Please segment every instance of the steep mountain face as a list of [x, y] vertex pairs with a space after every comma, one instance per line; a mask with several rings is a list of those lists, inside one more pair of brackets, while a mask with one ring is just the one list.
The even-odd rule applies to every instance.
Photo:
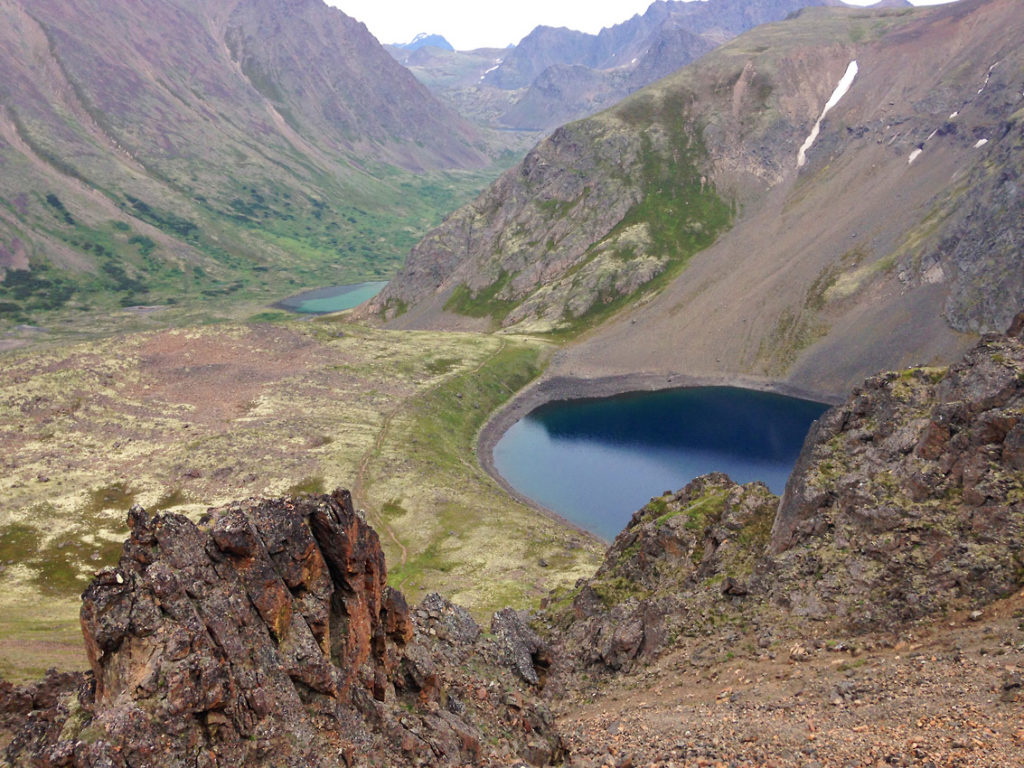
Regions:
[[[512, 330], [582, 330], [620, 309], [615, 319], [556, 359], [551, 374], [596, 377], [650, 372], [651, 377], [770, 378], [828, 395], [842, 391], [878, 368], [954, 358], [977, 332], [1002, 328], [1020, 307], [1024, 269], [1019, 258], [1022, 116], [1021, 5], [1003, 0], [967, 0], [949, 6], [914, 10], [807, 9], [794, 19], [757, 29], [602, 114], [558, 130], [474, 203], [456, 213], [415, 247], [406, 266], [373, 307], [400, 327], [497, 325]], [[837, 101], [820, 120], [831, 94]]]
[[387, 266], [410, 236], [373, 209], [375, 205], [397, 204], [392, 216], [415, 225], [435, 203], [402, 196], [397, 179], [413, 190], [436, 181], [411, 175], [430, 169], [480, 168], [488, 163], [474, 129], [441, 105], [376, 43], [365, 27], [317, 0], [235, 0], [226, 4], [192, 0], [163, 0], [145, 5], [121, 2], [58, 3], [5, 0], [0, 28], [0, 164], [0, 267], [7, 271], [0, 293], [7, 314], [105, 300], [104, 294], [118, 294], [126, 305], [204, 291], [227, 292], [236, 281], [269, 281], [250, 269], [286, 266], [285, 279], [333, 270], [324, 264], [342, 262], [342, 270], [369, 275]]
[[[494, 105], [503, 93], [513, 104], [502, 111], [486, 110], [485, 114], [505, 128], [543, 132], [610, 106], [636, 90], [676, 70], [752, 27], [771, 21], [777, 21], [806, 6], [839, 4], [837, 0], [710, 0], [703, 2], [657, 1], [645, 13], [593, 35], [564, 28], [538, 27], [515, 46], [475, 70], [477, 79], [436, 90], [453, 104], [480, 102]], [[441, 62], [416, 62], [407, 57], [401, 57], [424, 82], [436, 84]], [[481, 114], [481, 109], [471, 109], [463, 114]]]
[[361, 23], [314, 0], [299, 2], [242, 0], [229, 18], [224, 37], [233, 57], [254, 87], [273, 103], [277, 101], [298, 121], [309, 120], [302, 130], [303, 136], [326, 138], [336, 143], [335, 149], [355, 150], [369, 158], [389, 159], [388, 153], [395, 152], [397, 164], [406, 167], [466, 167], [481, 163], [479, 149], [471, 145], [476, 137], [467, 125], [459, 123], [450, 112], [439, 108], [419, 84], [405, 75]]

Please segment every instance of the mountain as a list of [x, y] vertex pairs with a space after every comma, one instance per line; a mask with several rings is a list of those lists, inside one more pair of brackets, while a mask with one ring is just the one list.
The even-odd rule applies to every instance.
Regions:
[[435, 34], [419, 33], [411, 42], [404, 44], [394, 44], [390, 47], [400, 50], [407, 51], [415, 51], [428, 46], [436, 48], [443, 51], [454, 51], [453, 47], [443, 36]]
[[[711, 0], [692, 2], [658, 0], [644, 13], [593, 35], [565, 28], [539, 26], [516, 45], [473, 70], [479, 78], [438, 88], [438, 74], [450, 70], [455, 56], [440, 60], [417, 60], [398, 56], [419, 78], [468, 116], [485, 116], [494, 124], [518, 130], [544, 131], [611, 106], [629, 94], [691, 62], [725, 42], [759, 24], [780, 20], [806, 6], [837, 5], [839, 0]], [[467, 107], [467, 103], [482, 102], [491, 108], [486, 109]], [[501, 101], [504, 94], [505, 110], [494, 110]], [[471, 54], [463, 62], [469, 65]]]
[[363, 25], [318, 0], [155, 0], [151, 3], [4, 0], [0, 32], [0, 262], [0, 306], [5, 317], [27, 316], [38, 310], [94, 305], [153, 303], [254, 290], [288, 292], [286, 285], [387, 274], [415, 231], [438, 217], [460, 182], [444, 180], [446, 172], [487, 168], [489, 150], [478, 131], [438, 102], [384, 51]]
[[781, 501], [759, 482], [741, 486], [719, 473], [698, 478], [679, 491], [653, 498], [615, 539], [596, 573], [549, 597], [536, 613], [498, 610], [485, 633], [466, 610], [433, 593], [412, 609], [389, 584], [379, 537], [354, 508], [348, 492], [238, 502], [209, 512], [197, 523], [179, 514], [130, 509], [130, 532], [117, 566], [101, 569], [82, 595], [81, 624], [91, 670], [83, 675], [51, 673], [39, 684], [16, 687], [0, 679], [0, 735], [10, 766], [176, 766], [195, 763], [258, 766], [593, 765], [612, 755], [618, 766], [735, 764], [801, 766], [820, 752], [848, 765], [869, 754], [941, 757], [944, 765], [962, 761], [971, 733], [984, 737], [968, 764], [1009, 765], [1019, 756], [1024, 645], [1021, 641], [1024, 433], [1024, 312], [1006, 334], [989, 334], [950, 368], [917, 368], [872, 376], [812, 429]]
[[[549, 374], [586, 378], [646, 375], [649, 383], [687, 380], [782, 381], [805, 391], [835, 395], [878, 368], [954, 359], [975, 336], [1009, 323], [1024, 295], [1024, 265], [1016, 256], [1021, 240], [1022, 98], [1019, 80], [1023, 6], [1007, 0], [966, 0], [955, 4], [915, 10], [808, 9], [788, 21], [760, 27], [598, 116], [560, 128], [474, 202], [453, 214], [414, 248], [401, 272], [367, 311], [380, 313], [397, 327], [491, 328], [576, 335], [615, 318], [560, 354]], [[821, 119], [830, 96], [841, 97]]]

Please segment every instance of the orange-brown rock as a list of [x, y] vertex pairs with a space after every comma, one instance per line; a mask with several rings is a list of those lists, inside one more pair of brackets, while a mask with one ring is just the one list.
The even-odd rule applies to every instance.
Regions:
[[[18, 689], [0, 684], [0, 705], [8, 701], [9, 729], [18, 731], [6, 752], [9, 764], [85, 768], [141, 766], [336, 766], [476, 763], [487, 749], [544, 763], [559, 753], [561, 743], [548, 716], [518, 691], [520, 681], [493, 640], [483, 637], [469, 614], [434, 595], [425, 603], [424, 624], [444, 615], [449, 623], [418, 631], [402, 594], [386, 585], [386, 567], [378, 536], [354, 510], [347, 490], [323, 496], [241, 502], [211, 511], [198, 526], [180, 514], [149, 515], [137, 506], [129, 514], [131, 533], [118, 566], [101, 571], [84, 594], [81, 619], [93, 680], [55, 678], [42, 687]], [[467, 703], [482, 685], [497, 686], [497, 701]], [[506, 695], [522, 701], [520, 717], [510, 721], [501, 702]], [[472, 657], [475, 674], [465, 668]]]

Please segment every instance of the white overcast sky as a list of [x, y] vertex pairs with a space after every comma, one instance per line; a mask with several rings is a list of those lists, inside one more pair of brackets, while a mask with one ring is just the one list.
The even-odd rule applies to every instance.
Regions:
[[[591, 33], [626, 20], [636, 13], [643, 13], [653, 0], [500, 0], [493, 2], [476, 0], [325, 0], [365, 24], [381, 43], [406, 43], [421, 32], [442, 34], [458, 51], [482, 47], [504, 47], [518, 42], [538, 25], [561, 26]], [[916, 5], [929, 5], [950, 0], [911, 0]], [[846, 0], [852, 5], [868, 5], [878, 0]]]

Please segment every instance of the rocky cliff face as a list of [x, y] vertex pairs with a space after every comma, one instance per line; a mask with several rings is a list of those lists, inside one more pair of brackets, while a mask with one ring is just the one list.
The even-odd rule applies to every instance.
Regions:
[[819, 619], [834, 616], [864, 628], [903, 621], [1004, 595], [1020, 586], [1024, 572], [1020, 546], [1024, 536], [1024, 350], [1019, 324], [1008, 337], [986, 336], [961, 362], [946, 369], [917, 368], [870, 378], [845, 404], [830, 411], [814, 428], [780, 504], [770, 539], [772, 596], [798, 613]]
[[[515, 655], [526, 629], [514, 614], [487, 641], [467, 612], [432, 596], [411, 616], [402, 595], [387, 587], [384, 559], [376, 533], [353, 511], [347, 491], [328, 496], [249, 502], [214, 511], [198, 526], [178, 514], [149, 516], [139, 507], [130, 513], [131, 535], [118, 566], [101, 572], [83, 595], [82, 626], [92, 670], [89, 681], [59, 680], [44, 690], [3, 690], [7, 714], [48, 708], [46, 717], [32, 716], [6, 753], [15, 765], [80, 766], [327, 766], [473, 763], [486, 754], [515, 755], [541, 765], [561, 750], [546, 713], [526, 694], [533, 665]], [[64, 688], [60, 697], [46, 691]]]

